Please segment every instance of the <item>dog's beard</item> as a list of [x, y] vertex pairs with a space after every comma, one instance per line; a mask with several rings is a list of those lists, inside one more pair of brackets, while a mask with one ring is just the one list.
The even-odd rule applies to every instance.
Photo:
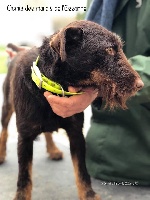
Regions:
[[127, 107], [126, 103], [129, 98], [130, 100], [130, 97], [134, 96], [137, 91], [133, 89], [134, 90], [127, 90], [127, 88], [118, 88], [117, 85], [116, 85], [110, 81], [107, 82], [105, 79], [105, 82], [101, 83], [99, 87], [98, 86], [99, 93], [102, 98], [103, 101], [105, 101], [105, 104], [104, 109], [109, 108], [111, 110], [115, 109], [116, 108], [127, 109]]
[[[122, 84], [123, 86], [116, 84], [111, 80], [107, 78], [108, 79], [101, 78], [101, 80], [99, 79], [95, 79], [95, 81], [92, 77], [92, 79], [90, 79], [78, 82], [78, 83], [82, 89], [83, 88], [92, 87], [98, 89], [99, 93], [99, 95], [97, 96], [101, 97], [101, 98], [104, 103], [104, 109], [109, 108], [107, 109], [113, 110], [116, 108], [127, 109], [127, 105], [126, 104], [127, 100], [131, 97], [134, 96], [137, 91], [132, 86], [132, 89], [128, 88], [130, 87], [123, 84]], [[96, 103], [97, 106], [95, 107], [98, 107], [98, 100]]]

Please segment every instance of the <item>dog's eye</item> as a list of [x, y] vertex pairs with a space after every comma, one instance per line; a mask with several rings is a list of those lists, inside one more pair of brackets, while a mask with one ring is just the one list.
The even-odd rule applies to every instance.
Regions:
[[116, 51], [111, 47], [109, 47], [105, 49], [108, 54], [111, 55], [115, 55]]

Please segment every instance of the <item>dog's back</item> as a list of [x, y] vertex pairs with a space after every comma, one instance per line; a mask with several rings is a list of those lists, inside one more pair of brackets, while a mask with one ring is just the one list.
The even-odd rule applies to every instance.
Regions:
[[[8, 101], [10, 105], [13, 105], [13, 100], [14, 102], [13, 95], [16, 92], [19, 92], [15, 90], [17, 89], [13, 87], [14, 83], [14, 79], [18, 80], [16, 79], [20, 78], [16, 75], [16, 69], [17, 71], [19, 67], [20, 69], [20, 63], [22, 62], [22, 58], [25, 57], [28, 52], [28, 50], [19, 50], [16, 45], [10, 44], [13, 45], [12, 47], [11, 45], [13, 51], [16, 51], [16, 47], [17, 48], [17, 52], [15, 56], [13, 57], [9, 63], [8, 71], [5, 79], [3, 85], [4, 98], [5, 98], [4, 100], [5, 102]], [[35, 52], [38, 50], [34, 48], [35, 49], [30, 50], [31, 52]], [[9, 44], [9, 47], [10, 49], [10, 45]], [[21, 70], [20, 73], [21, 75]]]

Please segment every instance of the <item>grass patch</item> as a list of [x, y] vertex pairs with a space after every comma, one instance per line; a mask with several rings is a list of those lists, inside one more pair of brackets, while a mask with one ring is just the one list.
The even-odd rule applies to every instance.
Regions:
[[0, 46], [0, 74], [8, 72], [7, 71], [7, 60], [8, 56], [5, 50], [7, 48], [3, 46]]
[[0, 52], [3, 51], [7, 50], [6, 49], [6, 47], [4, 46], [0, 46]]

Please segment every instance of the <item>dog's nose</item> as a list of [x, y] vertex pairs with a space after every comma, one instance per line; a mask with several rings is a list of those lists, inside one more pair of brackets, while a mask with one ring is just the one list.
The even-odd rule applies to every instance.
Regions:
[[135, 84], [137, 89], [139, 90], [143, 88], [144, 86], [144, 84], [142, 80], [141, 79], [137, 79]]

